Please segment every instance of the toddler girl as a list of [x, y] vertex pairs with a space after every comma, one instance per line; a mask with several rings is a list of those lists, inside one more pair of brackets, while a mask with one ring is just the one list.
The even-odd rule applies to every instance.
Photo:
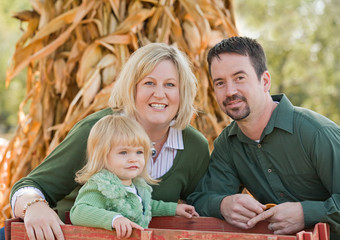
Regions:
[[135, 121], [127, 117], [119, 115], [110, 115], [103, 118], [96, 123], [91, 130], [88, 138], [87, 147], [88, 161], [84, 167], [76, 173], [76, 181], [83, 185], [70, 212], [71, 222], [76, 225], [95, 227], [109, 229], [115, 229], [118, 238], [126, 238], [130, 236], [133, 228], [140, 229], [147, 228], [152, 216], [172, 216], [176, 215], [188, 217], [198, 216], [193, 206], [171, 202], [156, 201], [151, 199], [152, 188], [146, 183], [155, 184], [160, 180], [155, 180], [150, 177], [147, 171], [146, 165], [151, 156], [151, 143], [149, 138], [142, 127]]

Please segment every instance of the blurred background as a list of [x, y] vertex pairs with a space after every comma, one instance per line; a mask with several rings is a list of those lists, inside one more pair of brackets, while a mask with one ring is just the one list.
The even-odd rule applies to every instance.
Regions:
[[[287, 0], [283, 1], [271, 0], [259, 0], [255, 1], [235, 0], [236, 25], [240, 35], [255, 38], [263, 45], [268, 58], [268, 67], [272, 77], [271, 93], [274, 94], [283, 92], [288, 96], [294, 105], [309, 108], [326, 116], [340, 125], [340, 22], [340, 5], [337, 0]], [[21, 72], [7, 87], [5, 82], [6, 70], [10, 63], [10, 59], [14, 51], [15, 44], [22, 35], [20, 22], [11, 16], [15, 12], [31, 8], [30, 2], [26, 0], [0, 1], [0, 138], [11, 139], [16, 129], [18, 108], [26, 93], [25, 76], [25, 71]]]

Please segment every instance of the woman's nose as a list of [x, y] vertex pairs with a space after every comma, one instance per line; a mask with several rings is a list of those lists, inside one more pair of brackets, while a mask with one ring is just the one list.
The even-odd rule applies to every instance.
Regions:
[[163, 86], [159, 85], [154, 89], [154, 96], [159, 98], [163, 98], [165, 95], [165, 90]]

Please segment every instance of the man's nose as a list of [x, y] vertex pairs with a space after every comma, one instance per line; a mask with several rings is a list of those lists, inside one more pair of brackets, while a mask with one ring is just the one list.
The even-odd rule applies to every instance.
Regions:
[[237, 93], [237, 89], [236, 85], [232, 82], [228, 82], [227, 84], [226, 82], [225, 91], [226, 96], [232, 96], [236, 94]]

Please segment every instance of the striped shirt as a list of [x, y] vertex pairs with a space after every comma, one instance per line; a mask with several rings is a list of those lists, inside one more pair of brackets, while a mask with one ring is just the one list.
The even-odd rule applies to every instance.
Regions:
[[161, 150], [155, 162], [151, 157], [148, 163], [148, 169], [149, 173], [152, 178], [157, 179], [161, 177], [166, 173], [169, 171], [173, 164], [173, 162], [176, 156], [177, 150], [183, 150], [184, 148], [182, 133], [182, 130], [177, 129], [170, 127], [169, 133], [168, 137]]

